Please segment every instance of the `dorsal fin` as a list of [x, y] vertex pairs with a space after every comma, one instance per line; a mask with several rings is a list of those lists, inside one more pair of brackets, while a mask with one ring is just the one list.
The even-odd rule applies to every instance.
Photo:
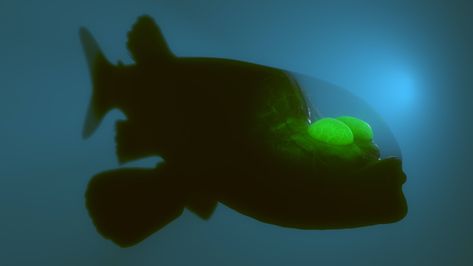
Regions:
[[127, 46], [135, 62], [139, 64], [157, 62], [163, 60], [168, 60], [174, 57], [167, 44], [161, 31], [153, 19], [149, 16], [144, 15], [138, 18], [132, 29], [128, 34], [128, 39]]

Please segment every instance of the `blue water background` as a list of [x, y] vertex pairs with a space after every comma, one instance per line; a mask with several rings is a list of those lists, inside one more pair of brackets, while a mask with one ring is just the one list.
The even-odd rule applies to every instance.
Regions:
[[[472, 124], [473, 104], [473, 3], [469, 1], [223, 1], [162, 1], [102, 0], [65, 1], [1, 0], [0, 8], [0, 265], [70, 265], [229, 265], [281, 265], [433, 265], [472, 265], [473, 261]], [[177, 220], [139, 245], [123, 250], [97, 235], [84, 207], [84, 192], [89, 178], [98, 172], [118, 166], [114, 153], [113, 123], [121, 114], [112, 112], [95, 136], [88, 141], [81, 140], [81, 128], [90, 92], [90, 81], [78, 37], [78, 27], [83, 26], [90, 28], [113, 63], [120, 59], [127, 63], [132, 62], [125, 48], [126, 34], [137, 16], [145, 13], [152, 15], [160, 25], [173, 51], [180, 56], [209, 56], [239, 59], [283, 68], [317, 77], [347, 89], [370, 104], [386, 120], [402, 149], [405, 170], [409, 177], [404, 190], [409, 203], [409, 215], [399, 223], [348, 230], [328, 231], [307, 231], [283, 228], [258, 222], [220, 205], [210, 221], [203, 221], [187, 211]], [[151, 166], [153, 160], [140, 163]]]

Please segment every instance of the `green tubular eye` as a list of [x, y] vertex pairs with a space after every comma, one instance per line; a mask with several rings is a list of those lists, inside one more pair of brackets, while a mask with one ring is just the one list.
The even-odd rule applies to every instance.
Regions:
[[344, 123], [336, 119], [332, 118], [324, 118], [312, 123], [309, 127], [308, 132], [310, 136], [319, 141], [334, 145], [347, 145], [353, 143], [354, 139], [353, 133], [348, 126]]
[[341, 121], [347, 125], [351, 130], [353, 132], [354, 138], [359, 140], [366, 141], [371, 141], [373, 138], [373, 132], [371, 127], [369, 124], [362, 120], [354, 117], [348, 116], [342, 116], [337, 118], [337, 120]]

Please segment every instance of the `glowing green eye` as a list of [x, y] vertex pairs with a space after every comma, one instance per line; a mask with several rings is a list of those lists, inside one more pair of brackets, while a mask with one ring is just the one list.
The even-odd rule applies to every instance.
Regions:
[[364, 121], [354, 117], [348, 116], [342, 116], [337, 118], [337, 120], [339, 120], [346, 124], [351, 130], [355, 139], [357, 139], [365, 141], [371, 141], [373, 138], [373, 132], [369, 124]]
[[353, 133], [348, 126], [344, 123], [336, 119], [332, 118], [324, 118], [319, 120], [318, 120], [310, 125], [308, 131], [310, 136], [311, 136], [317, 140], [330, 144], [335, 145], [347, 145], [353, 143], [354, 139]]

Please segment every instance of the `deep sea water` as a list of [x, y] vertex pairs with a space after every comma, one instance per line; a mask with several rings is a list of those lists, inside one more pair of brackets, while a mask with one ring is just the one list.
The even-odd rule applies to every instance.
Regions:
[[[471, 1], [358, 1], [242, 1], [152, 1], [148, 0], [60, 1], [2, 0], [0, 4], [0, 238], [0, 265], [271, 265], [471, 265], [473, 261], [473, 221], [471, 165], [473, 75], [473, 33], [471, 29], [473, 8]], [[404, 189], [410, 207], [408, 216], [399, 223], [348, 230], [328, 231], [307, 231], [283, 228], [258, 222], [220, 205], [211, 220], [205, 222], [189, 212], [141, 244], [129, 249], [121, 249], [97, 235], [84, 206], [84, 191], [90, 176], [103, 170], [119, 167], [114, 156], [113, 123], [122, 114], [112, 113], [94, 137], [87, 141], [81, 140], [81, 128], [90, 92], [90, 83], [78, 36], [78, 28], [85, 25], [94, 33], [111, 61], [132, 62], [125, 48], [126, 34], [137, 16], [145, 13], [152, 15], [160, 25], [175, 53], [181, 56], [211, 56], [245, 60], [282, 68], [320, 78], [344, 88], [365, 101], [386, 120], [400, 146], [408, 179]], [[151, 165], [156, 161], [151, 159], [134, 164]]]

